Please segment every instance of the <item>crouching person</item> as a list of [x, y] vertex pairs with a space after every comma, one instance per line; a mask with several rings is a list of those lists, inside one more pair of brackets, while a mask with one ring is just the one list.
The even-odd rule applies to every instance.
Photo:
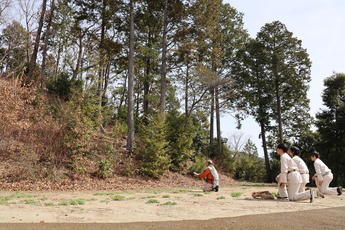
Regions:
[[212, 160], [207, 160], [206, 163], [206, 169], [200, 174], [194, 173], [195, 178], [196, 177], [198, 177], [201, 179], [205, 179], [206, 182], [204, 187], [203, 190], [204, 192], [209, 191], [213, 191], [218, 192], [219, 188], [219, 176], [217, 172], [217, 171], [213, 165], [213, 164]]

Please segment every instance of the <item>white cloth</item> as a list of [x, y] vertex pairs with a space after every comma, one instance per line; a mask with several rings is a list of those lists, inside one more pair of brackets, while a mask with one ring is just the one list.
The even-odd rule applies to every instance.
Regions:
[[309, 171], [307, 166], [305, 162], [298, 156], [295, 156], [292, 158], [293, 160], [296, 164], [298, 168], [299, 172], [301, 175], [302, 179], [302, 183], [309, 183]]
[[208, 167], [214, 179], [213, 180], [213, 188], [214, 188], [219, 185], [219, 176], [217, 172], [217, 171], [213, 165], [209, 165]]
[[312, 190], [308, 190], [303, 192], [297, 193], [292, 197], [292, 201], [296, 201], [310, 199], [312, 194], [315, 198], [316, 196], [316, 195], [314, 191]]
[[[333, 175], [330, 169], [325, 165], [323, 161], [318, 158], [314, 161], [314, 166], [316, 174], [315, 173], [316, 177], [315, 180], [317, 187], [319, 190], [320, 191], [326, 195], [336, 195], [338, 194], [337, 189], [336, 187], [332, 188], [327, 188], [330, 186], [329, 185], [333, 179]], [[323, 185], [319, 186], [319, 182], [322, 181], [322, 184]]]
[[302, 182], [300, 188], [298, 192], [302, 192], [305, 191], [305, 187], [307, 183], [309, 183], [310, 176], [309, 175], [309, 171], [307, 166], [305, 162], [298, 156], [294, 156], [292, 159], [296, 164], [298, 168], [300, 175], [301, 173]]
[[314, 162], [314, 166], [316, 174], [315, 173], [316, 177], [317, 175], [318, 181], [322, 181], [324, 180], [323, 178], [325, 174], [326, 176], [326, 174], [331, 172], [331, 170], [325, 165], [323, 161], [321, 161], [318, 157]]
[[319, 181], [318, 177], [315, 178], [315, 182], [317, 186], [317, 187], [323, 194], [328, 195], [338, 195], [337, 187], [329, 188], [329, 185], [333, 179], [333, 175], [331, 172], [326, 175], [323, 176], [323, 179], [322, 184], [323, 185], [319, 186]]
[[[281, 166], [280, 179], [280, 183], [298, 184], [302, 183], [302, 179], [300, 173], [296, 173], [298, 170], [298, 168], [296, 164], [287, 153], [283, 153], [281, 156]], [[296, 170], [295, 172], [291, 172], [292, 170]]]
[[[302, 178], [299, 172], [298, 171], [298, 167], [297, 165], [287, 153], [283, 153], [281, 156], [281, 172], [278, 176], [280, 177], [280, 183], [287, 183], [288, 187], [287, 193], [290, 201], [294, 201], [306, 199], [310, 198], [310, 191], [302, 192], [303, 193], [298, 193], [302, 182]], [[279, 188], [277, 192], [284, 194], [285, 192], [283, 188]], [[297, 171], [292, 171], [295, 170]]]

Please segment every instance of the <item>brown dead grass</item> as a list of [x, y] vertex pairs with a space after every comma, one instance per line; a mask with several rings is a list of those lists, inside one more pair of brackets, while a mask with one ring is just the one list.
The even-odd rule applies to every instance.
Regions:
[[[109, 189], [124, 190], [132, 190], [169, 187], [176, 188], [202, 186], [203, 182], [188, 175], [184, 176], [178, 173], [169, 172], [159, 179], [154, 179], [132, 173], [139, 170], [136, 165], [138, 164], [125, 149], [126, 140], [124, 136], [107, 135], [96, 130], [90, 131], [89, 142], [85, 144], [84, 150], [92, 151], [108, 144], [115, 145], [117, 149], [112, 161], [115, 172], [106, 179], [101, 179], [97, 174], [99, 160], [108, 157], [100, 152], [87, 156], [70, 156], [61, 144], [65, 134], [65, 125], [58, 121], [50, 111], [45, 92], [40, 92], [35, 88], [21, 87], [19, 83], [14, 80], [0, 79], [0, 186], [1, 190], [21, 191], [36, 191], [75, 190], [105, 190]], [[80, 173], [70, 169], [71, 157], [76, 157], [75, 162], [82, 164], [83, 169]], [[238, 183], [229, 177], [221, 175], [222, 185], [232, 185]], [[111, 130], [111, 127], [106, 127], [106, 130]], [[85, 130], [79, 130], [82, 134]]]

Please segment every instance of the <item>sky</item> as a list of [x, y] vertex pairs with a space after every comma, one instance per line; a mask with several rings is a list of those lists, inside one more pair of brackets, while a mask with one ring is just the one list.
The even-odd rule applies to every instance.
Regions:
[[[243, 13], [244, 28], [248, 31], [251, 37], [255, 38], [257, 34], [266, 23], [270, 23], [274, 21], [279, 21], [285, 25], [289, 31], [293, 33], [293, 36], [302, 41], [302, 47], [306, 49], [312, 62], [311, 73], [311, 81], [309, 84], [308, 98], [310, 99], [310, 114], [313, 116], [323, 108], [322, 93], [324, 89], [323, 80], [328, 77], [332, 76], [334, 72], [341, 73], [345, 73], [345, 1], [343, 0], [239, 0], [223, 0], [223, 4], [228, 3], [238, 11]], [[263, 156], [261, 140], [258, 136], [260, 132], [260, 127], [253, 119], [249, 118], [243, 121], [241, 130], [236, 129], [235, 120], [228, 116], [224, 116], [221, 121], [222, 127], [222, 135], [229, 138], [233, 135], [240, 134], [247, 138], [249, 138], [256, 144], [260, 156]]]

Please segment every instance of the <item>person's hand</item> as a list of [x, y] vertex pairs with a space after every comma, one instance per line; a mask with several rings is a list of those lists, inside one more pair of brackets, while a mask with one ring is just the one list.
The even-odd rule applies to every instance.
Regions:
[[199, 177], [200, 174], [194, 173], [193, 177], [194, 176], [195, 177]]
[[320, 181], [318, 182], [320, 187], [321, 185], [322, 187], [322, 182], [324, 181]]
[[280, 177], [276, 177], [275, 179], [278, 183], [280, 181]]
[[312, 180], [315, 180], [316, 176], [315, 174], [312, 178]]

